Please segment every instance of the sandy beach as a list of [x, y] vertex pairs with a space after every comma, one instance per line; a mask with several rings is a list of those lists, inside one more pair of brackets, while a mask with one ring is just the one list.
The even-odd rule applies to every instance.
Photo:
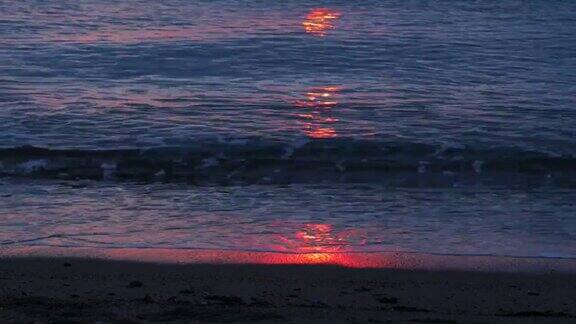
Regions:
[[[325, 264], [209, 264], [137, 261], [56, 256], [44, 257], [7, 256], [5, 252], [0, 261], [0, 323], [164, 323], [217, 322], [240, 323], [256, 322], [333, 323], [573, 323], [576, 319], [576, 281], [569, 269], [574, 265], [574, 261], [555, 259], [542, 260], [520, 259], [508, 263], [517, 265], [544, 264], [540, 269], [521, 272], [504, 268], [500, 271], [478, 267], [471, 260], [469, 269], [443, 270], [438, 265], [429, 271], [423, 266], [410, 269], [410, 261], [394, 268], [355, 268]], [[435, 257], [446, 262], [461, 257]], [[490, 263], [490, 258], [479, 257], [484, 263]]]

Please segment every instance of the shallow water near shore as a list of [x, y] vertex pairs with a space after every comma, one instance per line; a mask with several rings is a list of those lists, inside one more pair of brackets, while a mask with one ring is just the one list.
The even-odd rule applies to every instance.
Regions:
[[241, 186], [193, 186], [185, 184], [156, 183], [140, 184], [95, 181], [79, 182], [33, 181], [17, 179], [0, 184], [0, 244], [5, 247], [22, 246], [41, 246], [111, 248], [167, 248], [314, 253], [393, 251], [469, 255], [495, 255], [576, 258], [576, 219], [572, 216], [574, 190], [542, 188], [522, 189], [492, 187], [422, 188], [352, 185], [335, 187], [331, 184], [275, 186], [265, 185]]

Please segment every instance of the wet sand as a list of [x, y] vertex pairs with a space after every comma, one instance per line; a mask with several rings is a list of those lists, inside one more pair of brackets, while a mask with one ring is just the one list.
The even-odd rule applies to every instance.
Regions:
[[[58, 256], [44, 257], [21, 257], [7, 256], [5, 252], [0, 261], [0, 323], [149, 323], [232, 322], [359, 323], [570, 323], [576, 322], [576, 279], [566, 265], [574, 265], [572, 260], [538, 260], [545, 266], [537, 271], [514, 272], [476, 270], [473, 265], [469, 270], [411, 269], [407, 265], [393, 269], [373, 268], [354, 268], [330, 265], [232, 264], [180, 264], [172, 262], [158, 263]], [[513, 264], [528, 264], [535, 261], [518, 259]]]

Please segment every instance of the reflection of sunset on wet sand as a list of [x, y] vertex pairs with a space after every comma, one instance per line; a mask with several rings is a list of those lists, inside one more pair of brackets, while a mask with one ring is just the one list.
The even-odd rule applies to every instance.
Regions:
[[302, 130], [308, 137], [317, 139], [334, 138], [338, 136], [337, 131], [329, 125], [338, 122], [338, 119], [330, 116], [330, 110], [338, 105], [337, 96], [342, 87], [338, 86], [324, 86], [322, 87], [315, 87], [308, 90], [305, 95], [306, 99], [298, 100], [293, 104], [298, 108], [307, 109], [306, 113], [300, 113], [296, 116], [303, 121], [302, 126]]
[[326, 35], [327, 31], [335, 28], [334, 22], [341, 17], [341, 13], [330, 9], [324, 8], [317, 8], [310, 11], [302, 24], [306, 32], [313, 35], [322, 37]]
[[0, 257], [6, 258], [29, 257], [61, 257], [86, 258], [160, 263], [193, 264], [227, 264], [276, 265], [331, 265], [352, 268], [375, 268], [421, 270], [460, 270], [487, 271], [492, 272], [497, 269], [538, 272], [572, 272], [576, 270], [576, 263], [569, 259], [557, 259], [553, 261], [545, 262], [537, 258], [523, 258], [488, 256], [435, 255], [431, 254], [387, 252], [362, 253], [358, 252], [314, 253], [296, 253], [256, 252], [231, 250], [173, 249], [151, 248], [116, 248], [112, 249], [59, 247], [55, 246], [16, 246], [0, 250]]
[[200, 264], [249, 264], [272, 265], [333, 265], [352, 268], [395, 268], [399, 266], [408, 266], [408, 263], [399, 262], [399, 256], [386, 253], [342, 253], [336, 252], [296, 253], [258, 252], [227, 250], [166, 249], [147, 249], [129, 248], [107, 249], [81, 248], [63, 248], [53, 247], [49, 249], [41, 246], [32, 246], [28, 247], [20, 247], [1, 251], [0, 256], [34, 256], [38, 257], [56, 255], [65, 255], [83, 258], [88, 257], [93, 258], [132, 261], [141, 261], [159, 263]]
[[[269, 249], [277, 251], [282, 251], [282, 253], [272, 253], [263, 258], [263, 262], [271, 264], [334, 264], [352, 267], [370, 267], [375, 260], [366, 261], [366, 256], [361, 253], [346, 253], [353, 251], [354, 247], [365, 244], [366, 233], [364, 231], [355, 229], [339, 229], [328, 223], [306, 223], [295, 226], [295, 231], [291, 234], [285, 234], [276, 236], [272, 241], [277, 243], [270, 244]], [[293, 226], [289, 224], [282, 224], [278, 226], [289, 227]], [[377, 262], [382, 262], [386, 260], [380, 260]]]

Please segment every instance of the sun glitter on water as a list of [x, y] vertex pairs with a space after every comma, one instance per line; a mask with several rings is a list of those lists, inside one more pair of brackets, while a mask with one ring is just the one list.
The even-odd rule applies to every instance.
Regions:
[[315, 36], [324, 37], [328, 31], [335, 28], [334, 22], [340, 18], [341, 13], [330, 9], [324, 8], [317, 8], [311, 10], [306, 17], [302, 24], [306, 32]]
[[338, 137], [338, 133], [333, 126], [340, 120], [332, 116], [331, 110], [338, 105], [338, 95], [342, 88], [341, 86], [323, 86], [310, 88], [305, 95], [305, 99], [296, 100], [294, 104], [296, 108], [306, 109], [296, 115], [302, 121], [302, 130], [308, 137], [316, 139], [326, 139]]

